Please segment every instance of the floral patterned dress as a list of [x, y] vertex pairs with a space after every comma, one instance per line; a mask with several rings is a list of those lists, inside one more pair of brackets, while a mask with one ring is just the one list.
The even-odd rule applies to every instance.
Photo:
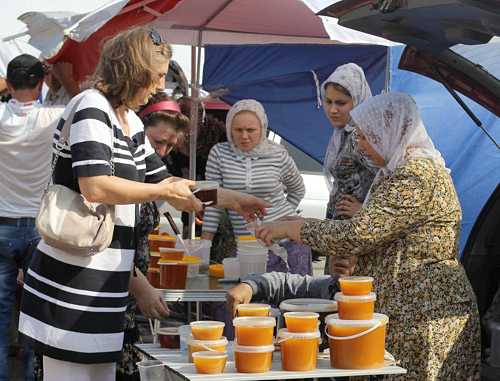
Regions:
[[405, 376], [391, 376], [390, 380], [420, 380], [431, 381], [454, 380], [479, 380], [480, 362], [480, 332], [479, 317], [475, 296], [457, 256], [461, 217], [461, 208], [450, 176], [443, 166], [430, 159], [414, 158], [374, 183], [366, 205], [350, 220], [327, 220], [316, 222], [306, 222], [301, 230], [302, 241], [317, 250], [336, 256], [358, 255], [356, 274], [371, 276], [375, 279], [373, 290], [377, 295], [375, 311], [389, 316], [386, 347], [408, 372]]

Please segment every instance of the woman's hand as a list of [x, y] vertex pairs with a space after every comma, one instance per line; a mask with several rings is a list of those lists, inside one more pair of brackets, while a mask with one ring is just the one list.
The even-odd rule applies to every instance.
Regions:
[[241, 283], [227, 291], [226, 298], [228, 311], [231, 313], [232, 318], [236, 317], [237, 307], [239, 304], [243, 304], [250, 303], [251, 299], [253, 295], [253, 289], [249, 284], [245, 283]]
[[191, 190], [195, 183], [194, 181], [173, 177], [164, 180], [158, 184], [163, 187], [164, 199], [177, 210], [187, 212], [198, 212], [203, 210], [203, 205], [194, 195]]
[[269, 246], [285, 238], [289, 238], [297, 242], [302, 243], [300, 233], [302, 227], [306, 221], [304, 220], [299, 220], [297, 221], [283, 221], [279, 222], [275, 221], [271, 223], [265, 223], [255, 229], [255, 236]]
[[256, 220], [257, 218], [262, 219], [267, 213], [266, 209], [273, 205], [256, 197], [248, 194], [235, 191], [224, 188], [219, 188], [218, 193], [218, 201], [217, 206], [229, 208], [234, 210], [249, 222]]
[[145, 317], [159, 320], [169, 316], [170, 312], [165, 301], [162, 298], [160, 292], [151, 286], [145, 288], [142, 293], [136, 296], [138, 300], [138, 304], [142, 314]]
[[338, 211], [338, 215], [343, 215], [347, 216], [352, 217], [361, 209], [362, 205], [354, 196], [346, 194], [342, 194], [343, 199], [336, 204], [336, 207]]
[[281, 217], [276, 221], [300, 221], [304, 220], [305, 221], [306, 219], [302, 217], [298, 216], [283, 216], [285, 217]]

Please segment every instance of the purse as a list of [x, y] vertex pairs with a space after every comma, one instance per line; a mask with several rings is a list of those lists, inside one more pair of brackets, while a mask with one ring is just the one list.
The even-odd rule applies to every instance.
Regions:
[[[77, 107], [82, 99], [81, 97], [75, 104], [63, 126], [56, 148], [56, 152], [52, 164], [50, 177], [44, 192], [35, 222], [39, 234], [46, 244], [74, 255], [86, 257], [94, 255], [106, 249], [111, 244], [114, 228], [114, 205], [94, 204], [87, 201], [84, 196], [62, 185], [57, 184], [50, 186], [52, 175], [59, 156], [69, 137], [71, 124]], [[113, 133], [113, 128], [111, 132], [112, 144], [110, 164], [114, 176]]]

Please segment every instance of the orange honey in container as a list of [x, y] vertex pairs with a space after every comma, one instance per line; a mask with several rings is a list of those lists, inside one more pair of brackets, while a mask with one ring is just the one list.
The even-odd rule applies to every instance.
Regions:
[[187, 278], [188, 268], [188, 262], [182, 260], [178, 261], [166, 260], [159, 260], [158, 264], [160, 267], [160, 289], [185, 289], [186, 282]]
[[166, 247], [161, 247], [159, 248], [161, 260], [182, 260], [184, 257], [185, 250], [176, 248]]
[[370, 294], [374, 278], [366, 276], [345, 276], [339, 278], [339, 282], [341, 290], [344, 295], [354, 296], [361, 295], [368, 295]]
[[286, 326], [290, 332], [312, 332], [317, 330], [319, 314], [314, 312], [285, 312], [284, 317]]
[[271, 306], [267, 304], [251, 303], [247, 304], [240, 304], [237, 306], [237, 310], [238, 316], [242, 317], [245, 316], [269, 316], [270, 310], [271, 310]]
[[149, 234], [148, 239], [149, 243], [151, 252], [160, 252], [159, 248], [162, 247], [167, 247], [174, 248], [175, 246], [176, 241], [176, 237], [169, 236], [165, 235], [157, 235]]
[[232, 347], [234, 354], [235, 367], [238, 372], [245, 373], [262, 373], [267, 372], [271, 369], [272, 356], [274, 349], [274, 345], [252, 346], [243, 346], [235, 342]]
[[284, 328], [279, 330], [277, 335], [281, 350], [281, 355], [282, 369], [286, 371], [310, 371], [315, 369], [318, 352], [320, 333], [318, 328], [311, 332], [290, 332], [288, 329]]
[[376, 297], [375, 293], [370, 293], [369, 295], [351, 296], [344, 295], [343, 293], [339, 292], [334, 295], [334, 299], [338, 302], [338, 314], [340, 319], [353, 320], [365, 320], [372, 319]]
[[150, 268], [157, 268], [159, 269], [158, 261], [160, 260], [160, 253], [158, 252], [151, 252], [150, 261]]
[[373, 318], [368, 320], [341, 320], [338, 314], [334, 314], [326, 316], [326, 322], [328, 329], [328, 338], [330, 350], [330, 358], [332, 367], [340, 369], [374, 369], [383, 367], [385, 349], [386, 327], [389, 321], [388, 315], [379, 314], [373, 314]]
[[147, 271], [147, 279], [151, 286], [155, 288], [160, 288], [160, 270], [159, 268], [155, 268], [149, 267]]
[[227, 358], [227, 353], [223, 353], [210, 351], [203, 351], [201, 352], [196, 352], [192, 353], [192, 356], [196, 370], [202, 374], [211, 374], [222, 373], [225, 367]]
[[196, 321], [190, 323], [192, 334], [195, 340], [217, 340], [221, 339], [223, 331], [225, 324], [224, 322], [214, 321]]
[[226, 347], [228, 343], [227, 338], [223, 336], [217, 340], [197, 340], [190, 336], [187, 338], [188, 354], [188, 361], [193, 362], [192, 354], [196, 352], [207, 351], [216, 351], [220, 353], [226, 353]]
[[248, 316], [246, 317], [237, 317], [233, 319], [233, 324], [235, 328], [236, 339], [237, 343], [243, 346], [262, 346], [271, 345], [273, 342], [273, 331], [276, 324], [276, 319], [272, 317]]

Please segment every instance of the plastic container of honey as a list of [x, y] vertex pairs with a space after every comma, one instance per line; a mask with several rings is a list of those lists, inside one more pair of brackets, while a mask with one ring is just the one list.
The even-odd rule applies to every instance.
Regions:
[[185, 250], [177, 248], [165, 247], [161, 247], [159, 248], [160, 254], [160, 260], [182, 260], [184, 257]]
[[383, 367], [385, 347], [386, 329], [389, 319], [387, 315], [379, 314], [373, 314], [373, 318], [368, 320], [342, 320], [337, 313], [326, 317], [327, 331], [330, 350], [330, 358], [332, 367], [340, 369], [374, 369]]
[[222, 373], [225, 367], [227, 359], [227, 353], [222, 353], [210, 351], [192, 352], [192, 356], [196, 370], [202, 374], [211, 374]]
[[180, 339], [178, 329], [177, 327], [164, 327], [166, 328], [161, 328], [157, 330], [156, 334], [161, 347], [164, 348], [176, 349], [180, 348]]
[[225, 324], [224, 322], [214, 321], [196, 321], [190, 323], [192, 334], [195, 340], [217, 340], [221, 339], [223, 331]]
[[158, 261], [160, 260], [160, 256], [161, 257], [159, 252], [151, 252], [150, 261], [150, 266], [148, 267], [155, 268], [159, 268]]
[[271, 306], [267, 304], [251, 303], [247, 304], [240, 304], [237, 306], [237, 310], [238, 316], [242, 317], [245, 316], [269, 316], [270, 310], [271, 310]]
[[286, 326], [290, 332], [298, 332], [296, 333], [305, 332], [313, 332], [317, 329], [319, 314], [314, 312], [285, 312], [284, 317]]
[[370, 293], [369, 295], [351, 296], [347, 296], [340, 292], [335, 294], [334, 297], [338, 304], [338, 314], [340, 319], [351, 320], [367, 320], [372, 319], [373, 315], [376, 297], [375, 293]]
[[188, 354], [188, 361], [193, 363], [192, 353], [196, 352], [205, 351], [216, 351], [222, 353], [226, 353], [226, 347], [228, 343], [227, 338], [223, 336], [217, 340], [196, 340], [191, 336], [187, 338]]
[[345, 276], [339, 278], [339, 283], [341, 288], [342, 294], [350, 296], [369, 295], [371, 291], [374, 278], [366, 276]]
[[281, 355], [282, 369], [286, 371], [310, 371], [315, 369], [318, 352], [320, 333], [318, 328], [311, 332], [291, 332], [287, 329], [280, 329], [277, 336], [281, 351]]
[[211, 206], [211, 207], [216, 205], [218, 200], [218, 190], [219, 186], [218, 182], [214, 181], [196, 181], [193, 192], [198, 199], [207, 206]]
[[147, 279], [150, 284], [155, 288], [160, 288], [160, 269], [158, 268], [153, 268], [149, 267], [146, 274]]
[[272, 356], [274, 349], [274, 345], [252, 346], [244, 346], [235, 342], [232, 347], [234, 354], [235, 367], [238, 372], [245, 373], [262, 373], [267, 372], [271, 369]]
[[167, 247], [174, 248], [176, 243], [176, 237], [169, 236], [165, 235], [155, 235], [149, 234], [148, 239], [149, 243], [151, 252], [160, 252], [159, 248], [162, 247]]
[[237, 343], [243, 346], [260, 346], [271, 345], [273, 342], [273, 331], [276, 324], [276, 319], [273, 317], [248, 316], [246, 317], [237, 317], [233, 319], [233, 326], [234, 324]]
[[165, 261], [159, 260], [158, 263], [160, 267], [160, 289], [185, 289], [186, 282], [188, 269], [188, 262], [182, 260], [178, 261], [174, 261], [168, 260]]

